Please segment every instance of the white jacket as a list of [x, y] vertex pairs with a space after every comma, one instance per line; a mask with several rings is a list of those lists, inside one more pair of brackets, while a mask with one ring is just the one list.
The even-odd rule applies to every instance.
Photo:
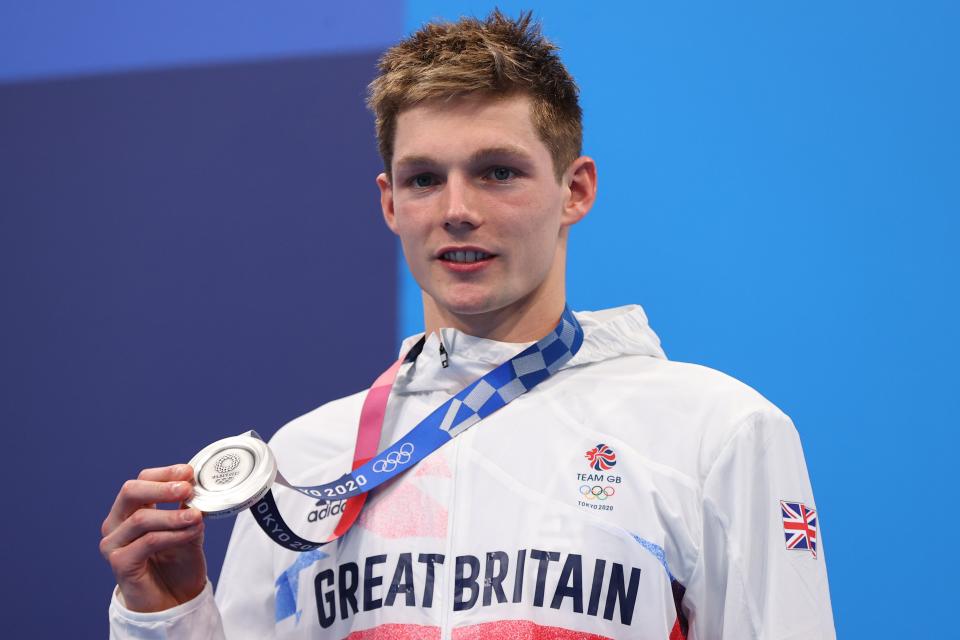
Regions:
[[[215, 600], [209, 587], [192, 601], [163, 613], [139, 614], [125, 610], [115, 596], [110, 608], [111, 638], [122, 638], [420, 638], [427, 639], [522, 638], [709, 639], [818, 639], [835, 637], [821, 540], [812, 541], [815, 520], [809, 516], [798, 525], [791, 509], [816, 509], [799, 440], [790, 419], [751, 388], [702, 366], [667, 361], [639, 306], [576, 314], [586, 332], [582, 348], [559, 373], [453, 440], [398, 479], [372, 493], [357, 524], [340, 540], [310, 553], [287, 552], [267, 538], [247, 512], [237, 518]], [[525, 346], [494, 342], [446, 329], [429, 337], [418, 360], [402, 368], [390, 397], [381, 447], [403, 434], [451, 395]], [[330, 403], [284, 426], [270, 442], [285, 476], [295, 484], [318, 484], [349, 470], [364, 392]], [[337, 522], [338, 503], [325, 507], [284, 488], [273, 489], [286, 521], [305, 538], [322, 540]], [[594, 470], [585, 454], [602, 444], [607, 448], [607, 470]], [[441, 339], [449, 366], [442, 367]]]

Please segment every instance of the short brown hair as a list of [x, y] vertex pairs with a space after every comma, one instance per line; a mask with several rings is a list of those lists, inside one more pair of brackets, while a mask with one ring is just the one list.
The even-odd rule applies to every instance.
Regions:
[[557, 55], [557, 47], [541, 35], [540, 24], [532, 22], [532, 12], [523, 13], [514, 21], [496, 9], [485, 20], [467, 17], [453, 23], [443, 22], [429, 23], [385, 52], [378, 63], [379, 74], [369, 86], [368, 105], [375, 114], [377, 139], [386, 172], [390, 176], [397, 117], [402, 110], [429, 99], [454, 97], [473, 93], [508, 94], [516, 92], [531, 95], [533, 125], [551, 154], [558, 181], [570, 163], [582, 153], [582, 113], [578, 101], [578, 88]]

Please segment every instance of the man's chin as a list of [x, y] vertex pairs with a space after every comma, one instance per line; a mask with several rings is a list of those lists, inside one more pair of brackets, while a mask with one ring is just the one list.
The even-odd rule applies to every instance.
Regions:
[[476, 320], [488, 315], [502, 311], [506, 306], [503, 301], [488, 295], [469, 295], [467, 296], [452, 296], [435, 299], [436, 306], [441, 315], [460, 318], [467, 320]]
[[478, 287], [473, 290], [463, 290], [454, 292], [450, 295], [433, 298], [434, 303], [441, 314], [476, 320], [480, 319], [484, 316], [496, 316], [515, 312], [523, 308], [529, 301], [529, 296], [517, 297], [504, 290], [496, 291], [482, 290]]
[[445, 305], [441, 305], [441, 309], [448, 314], [463, 317], [483, 316], [498, 310], [497, 306], [483, 302], [473, 302], [467, 303], [461, 302], [459, 303], [453, 303]]

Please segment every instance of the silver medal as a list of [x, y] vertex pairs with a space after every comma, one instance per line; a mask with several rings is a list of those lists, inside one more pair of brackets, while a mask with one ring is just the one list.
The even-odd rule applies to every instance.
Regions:
[[247, 433], [222, 439], [207, 446], [192, 458], [189, 463], [194, 470], [196, 480], [193, 497], [185, 504], [200, 510], [208, 517], [223, 517], [236, 513], [253, 505], [269, 490], [277, 476], [277, 467], [275, 459], [268, 446], [254, 430]]

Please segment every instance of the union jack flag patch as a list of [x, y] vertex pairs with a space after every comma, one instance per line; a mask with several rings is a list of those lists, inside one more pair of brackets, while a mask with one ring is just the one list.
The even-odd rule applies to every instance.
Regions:
[[809, 550], [815, 559], [817, 556], [817, 519], [816, 510], [799, 502], [780, 501], [786, 545], [786, 550]]

